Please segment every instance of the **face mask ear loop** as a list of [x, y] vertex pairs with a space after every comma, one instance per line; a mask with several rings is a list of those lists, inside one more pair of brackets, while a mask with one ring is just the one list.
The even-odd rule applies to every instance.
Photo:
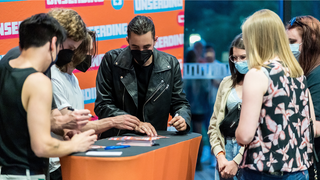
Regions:
[[61, 50], [65, 49], [64, 48], [63, 43], [61, 45], [62, 49]]
[[[58, 51], [65, 49], [64, 48], [63, 43], [61, 43], [61, 46], [63, 48]], [[59, 52], [57, 52], [56, 54], [56, 58], [58, 56]]]
[[51, 40], [50, 42], [50, 46], [49, 44], [50, 48], [49, 46], [50, 54], [52, 62], [51, 63], [53, 62], [52, 50], [51, 46], [52, 44]]

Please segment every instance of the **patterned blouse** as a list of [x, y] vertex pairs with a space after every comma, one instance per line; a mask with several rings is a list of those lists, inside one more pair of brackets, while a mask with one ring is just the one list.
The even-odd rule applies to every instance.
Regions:
[[304, 75], [298, 78], [291, 78], [288, 73], [285, 73], [284, 68], [279, 61], [274, 60], [269, 62], [268, 67], [263, 69], [267, 72], [269, 80], [268, 90], [264, 95], [259, 121], [257, 125], [257, 129], [253, 140], [250, 144], [246, 146], [243, 158], [242, 168], [248, 168], [256, 171], [265, 172], [276, 172], [278, 171], [293, 172], [306, 170], [313, 163], [312, 158], [313, 147], [310, 142], [311, 136], [309, 125], [310, 124], [309, 113], [308, 89], [306, 85], [306, 79]]

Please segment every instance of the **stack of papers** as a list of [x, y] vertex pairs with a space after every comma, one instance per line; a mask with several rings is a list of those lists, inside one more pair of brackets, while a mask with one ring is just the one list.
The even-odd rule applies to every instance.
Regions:
[[121, 142], [117, 143], [117, 145], [123, 145], [138, 146], [153, 146], [155, 143], [155, 141], [149, 141], [133, 140], [128, 140]]
[[150, 137], [143, 137], [129, 136], [125, 136], [123, 137], [117, 137], [109, 138], [109, 140], [114, 140], [123, 141], [116, 144], [118, 145], [122, 145], [139, 146], [153, 146], [155, 144], [155, 140], [162, 138], [169, 138], [164, 136]]

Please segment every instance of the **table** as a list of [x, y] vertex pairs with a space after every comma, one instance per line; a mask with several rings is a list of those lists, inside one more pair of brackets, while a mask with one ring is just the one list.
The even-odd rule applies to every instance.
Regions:
[[[189, 133], [184, 135], [180, 135], [174, 132], [166, 131], [159, 131], [158, 134], [170, 137], [168, 138], [156, 140], [159, 145], [150, 147], [131, 147], [123, 149], [109, 150], [110, 151], [123, 151], [122, 155], [117, 157], [98, 157], [86, 156], [85, 153], [77, 153], [60, 158], [63, 179], [66, 180], [123, 180], [188, 180], [194, 180], [197, 156], [201, 139], [201, 135], [196, 133]], [[95, 145], [109, 146], [114, 145], [120, 141], [114, 141], [104, 139], [96, 141]], [[125, 134], [129, 136], [134, 134]], [[104, 149], [97, 149], [102, 151]]]

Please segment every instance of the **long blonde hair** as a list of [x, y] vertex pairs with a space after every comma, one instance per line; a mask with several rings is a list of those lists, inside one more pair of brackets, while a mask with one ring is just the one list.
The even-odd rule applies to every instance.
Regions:
[[303, 71], [299, 64], [293, 55], [290, 49], [289, 45], [289, 41], [286, 34], [284, 25], [281, 20], [277, 14], [267, 9], [264, 9], [256, 12], [252, 15], [244, 22], [242, 26], [243, 38], [246, 50], [249, 68], [255, 68], [259, 69], [263, 66], [266, 67], [265, 62], [278, 56], [283, 63], [284, 67], [288, 68], [291, 77], [299, 77], [303, 75]]

